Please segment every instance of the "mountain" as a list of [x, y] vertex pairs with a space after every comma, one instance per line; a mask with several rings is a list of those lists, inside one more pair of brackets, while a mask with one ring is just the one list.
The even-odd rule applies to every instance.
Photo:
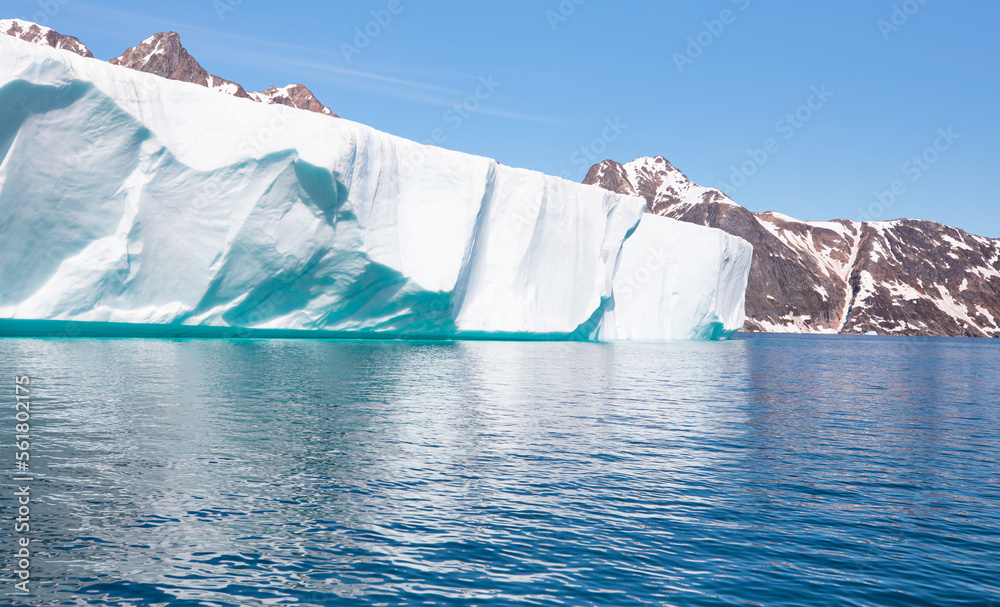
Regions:
[[300, 84], [292, 84], [281, 88], [271, 87], [265, 91], [250, 93], [251, 99], [267, 104], [278, 104], [332, 116], [336, 116], [332, 111], [318, 100], [308, 88]]
[[93, 56], [90, 50], [75, 37], [62, 35], [49, 28], [30, 22], [14, 19], [0, 20], [0, 33], [15, 37], [25, 41], [62, 50], [66, 50], [85, 57], [92, 58]]
[[[605, 339], [724, 338], [743, 325], [743, 297], [752, 254], [750, 244], [723, 231], [643, 214], [643, 200], [395, 137], [356, 123], [275, 104], [259, 104], [210, 91], [205, 82], [179, 82], [0, 35], [0, 240], [18, 243], [0, 252], [0, 331], [30, 332], [39, 322], [124, 323], [134, 335], [207, 328], [225, 336], [245, 329], [327, 331], [358, 337], [513, 337], [521, 339]], [[160, 67], [200, 77], [200, 72], [164, 60]]]
[[[174, 32], [164, 32], [150, 37], [113, 59], [109, 63], [179, 81], [197, 84], [222, 93], [267, 104], [278, 104], [334, 117], [339, 117], [329, 108], [319, 101], [308, 88], [300, 84], [292, 84], [281, 88], [271, 87], [264, 91], [249, 93], [239, 84], [208, 73], [182, 45], [178, 34]], [[24, 20], [0, 20], [0, 32], [32, 43], [70, 51], [85, 57], [92, 58], [92, 53], [77, 38], [62, 35], [48, 28]]]
[[265, 91], [249, 93], [240, 85], [208, 73], [181, 44], [179, 35], [175, 32], [157, 33], [136, 46], [128, 49], [120, 56], [111, 60], [110, 63], [139, 71], [155, 74], [168, 79], [197, 84], [237, 97], [250, 99], [267, 104], [279, 104], [332, 116], [336, 116], [332, 111], [318, 100], [309, 89], [299, 83], [280, 88], [271, 87]]
[[172, 31], [151, 36], [135, 47], [130, 48], [118, 57], [111, 59], [109, 63], [143, 72], [151, 73], [168, 79], [197, 84], [211, 89], [238, 97], [249, 99], [250, 95], [238, 84], [209, 74], [189, 53], [181, 44], [179, 35]]
[[857, 222], [842, 220], [819, 222], [802, 221], [777, 213], [754, 213], [740, 206], [720, 191], [696, 185], [663, 157], [641, 158], [623, 165], [609, 159], [592, 167], [583, 182], [619, 193], [640, 196], [646, 200], [646, 212], [700, 225], [716, 227], [749, 241], [755, 249], [747, 290], [745, 331], [820, 333], [1000, 337], [1000, 240], [984, 238], [933, 222], [910, 219], [880, 222]]

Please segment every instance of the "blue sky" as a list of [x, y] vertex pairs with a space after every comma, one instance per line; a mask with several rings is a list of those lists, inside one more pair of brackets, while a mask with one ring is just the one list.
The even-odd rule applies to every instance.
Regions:
[[[443, 147], [495, 158], [504, 163], [581, 180], [593, 161], [663, 155], [701, 185], [725, 188], [736, 201], [755, 211], [775, 210], [807, 220], [914, 217], [938, 221], [991, 237], [1000, 237], [1000, 4], [994, 0], [845, 0], [838, 2], [711, 0], [702, 2], [557, 0], [458, 3], [439, 0], [365, 0], [322, 2], [239, 0], [175, 0], [157, 3], [61, 0], [4, 0], [3, 16], [43, 21], [61, 32], [81, 38], [100, 59], [109, 59], [157, 31], [177, 30], [185, 46], [211, 72], [257, 90], [293, 82], [303, 82], [340, 115], [410, 139], [427, 140], [438, 128], [444, 131]], [[454, 110], [461, 102], [476, 111]]]

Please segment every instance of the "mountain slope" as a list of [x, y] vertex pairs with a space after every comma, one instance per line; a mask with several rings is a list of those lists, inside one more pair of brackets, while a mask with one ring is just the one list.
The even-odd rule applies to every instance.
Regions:
[[584, 182], [620, 193], [638, 195], [647, 200], [647, 212], [721, 229], [750, 241], [755, 250], [747, 292], [747, 319], [744, 330], [774, 332], [849, 333], [877, 332], [881, 334], [1000, 337], [1000, 240], [978, 237], [937, 223], [915, 220], [864, 223], [851, 221], [805, 222], [776, 213], [754, 213], [736, 204], [722, 192], [695, 184], [663, 158], [641, 158], [624, 165], [608, 160], [592, 167]]
[[[164, 32], [152, 36], [113, 59], [108, 63], [160, 76], [172, 80], [197, 84], [222, 93], [267, 104], [278, 104], [334, 117], [338, 117], [331, 109], [320, 102], [308, 88], [300, 84], [292, 84], [279, 88], [273, 86], [262, 92], [247, 92], [241, 85], [211, 74], [184, 48], [176, 32]], [[0, 20], [0, 34], [6, 34], [28, 42], [70, 51], [85, 57], [92, 58], [92, 53], [77, 38], [62, 35], [48, 28], [24, 20]]]
[[334, 115], [330, 109], [322, 104], [308, 88], [301, 84], [292, 84], [281, 88], [271, 87], [265, 91], [250, 93], [252, 99], [267, 104], [278, 104], [328, 115]]
[[309, 89], [299, 83], [280, 88], [273, 87], [261, 92], [249, 93], [237, 83], [209, 74], [181, 44], [179, 35], [175, 32], [157, 33], [136, 46], [128, 49], [120, 56], [111, 60], [110, 63], [139, 71], [155, 74], [168, 79], [198, 84], [236, 97], [249, 99], [266, 104], [279, 104], [327, 115], [334, 116], [333, 112], [316, 98]]
[[151, 36], [135, 47], [130, 48], [118, 57], [111, 59], [109, 63], [179, 81], [197, 84], [238, 97], [250, 99], [250, 95], [238, 84], [209, 74], [188, 52], [181, 44], [179, 35], [172, 31]]
[[0, 20], [0, 34], [12, 36], [28, 42], [48, 46], [62, 50], [66, 50], [91, 59], [93, 55], [89, 49], [75, 37], [62, 35], [47, 27], [30, 22], [16, 19]]

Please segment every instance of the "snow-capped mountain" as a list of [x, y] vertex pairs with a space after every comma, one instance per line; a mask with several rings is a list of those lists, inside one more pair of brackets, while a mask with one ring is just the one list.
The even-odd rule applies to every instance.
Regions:
[[15, 37], [25, 41], [69, 51], [85, 57], [90, 58], [94, 56], [89, 49], [75, 37], [62, 35], [47, 27], [30, 22], [16, 19], [0, 20], [0, 33]]
[[[184, 48], [176, 32], [163, 32], [150, 37], [113, 59], [109, 63], [174, 80], [201, 85], [216, 91], [266, 104], [278, 104], [336, 117], [330, 108], [321, 103], [308, 88], [300, 84], [292, 84], [279, 88], [273, 86], [262, 92], [247, 92], [241, 85], [211, 74]], [[76, 38], [62, 35], [52, 29], [22, 20], [0, 20], [0, 32], [33, 43], [70, 51], [85, 57], [93, 57], [89, 49]]]
[[179, 34], [172, 32], [155, 34], [134, 47], [128, 49], [118, 57], [111, 59], [109, 63], [156, 75], [173, 80], [198, 84], [207, 88], [242, 98], [251, 98], [241, 85], [210, 74], [197, 62], [181, 44]]
[[271, 87], [265, 91], [250, 93], [250, 97], [259, 102], [267, 104], [278, 104], [328, 115], [335, 116], [331, 110], [320, 102], [307, 87], [300, 84], [292, 84], [281, 88]]
[[755, 251], [747, 292], [745, 331], [775, 332], [862, 333], [874, 332], [891, 335], [1000, 336], [1000, 240], [984, 238], [936, 223], [910, 219], [881, 222], [855, 222], [844, 220], [817, 222], [802, 221], [777, 213], [753, 213], [735, 203], [721, 191], [696, 185], [663, 157], [641, 158], [624, 165], [608, 160], [592, 167], [584, 181], [620, 193], [640, 196], [647, 201], [646, 212], [722, 229], [752, 243]]
[[266, 104], [279, 104], [332, 116], [336, 116], [332, 111], [318, 100], [308, 88], [300, 84], [292, 84], [281, 88], [271, 87], [265, 91], [248, 93], [241, 85], [208, 73], [182, 45], [178, 34], [174, 32], [157, 33], [136, 46], [128, 49], [120, 56], [111, 60], [110, 63], [139, 71], [155, 74], [165, 78], [202, 85], [214, 90], [241, 98], [247, 98]]
[[609, 339], [725, 338], [744, 324], [744, 294], [753, 251], [748, 242], [719, 230], [643, 214], [644, 200], [395, 137], [356, 123], [274, 104], [266, 105], [209, 90], [205, 82], [180, 82], [0, 35], [0, 148], [0, 240], [18, 243], [0, 251], [0, 333], [42, 321], [121, 323], [149, 328], [247, 329], [329, 331], [380, 337], [513, 337], [525, 339]]

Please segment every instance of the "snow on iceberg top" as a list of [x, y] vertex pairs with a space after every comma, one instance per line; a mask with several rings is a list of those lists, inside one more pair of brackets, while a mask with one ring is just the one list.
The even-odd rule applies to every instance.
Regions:
[[[342, 146], [330, 144], [334, 141], [352, 143], [362, 131], [393, 139], [396, 144], [405, 148], [408, 161], [401, 170], [417, 171], [431, 158], [450, 157], [452, 162], [496, 162], [488, 158], [422, 144], [381, 132], [368, 126], [341, 118], [331, 119], [329, 115], [307, 113], [281, 104], [268, 105], [223, 95], [202, 86], [170, 80], [44, 46], [30, 45], [9, 36], [0, 36], [0, 64], [12, 79], [31, 73], [32, 80], [58, 84], [74, 80], [89, 82], [150, 128], [160, 141], [190, 167], [206, 170], [233, 163], [248, 157], [295, 149], [302, 159], [313, 164], [327, 166], [332, 162], [331, 151]], [[550, 179], [562, 181], [566, 189], [593, 187], [546, 175]], [[543, 174], [536, 171], [499, 165], [502, 170]]]
[[[224, 326], [252, 328], [387, 332], [417, 335], [595, 337], [615, 299], [615, 274], [642, 216], [643, 199], [506, 166], [489, 159], [418, 144], [347, 120], [220, 95], [200, 85], [174, 81], [0, 36], [0, 90], [19, 119], [0, 125], [13, 142], [0, 169], [0, 205], [24, 210], [0, 231], [26, 235], [30, 242], [0, 258], [0, 271], [12, 287], [0, 303], [0, 318]], [[673, 243], [686, 232], [707, 247], [705, 255], [677, 247], [673, 260], [705, 280], [672, 286], [667, 266], [643, 249], [628, 257], [637, 265], [620, 276], [634, 277], [647, 292], [615, 321], [619, 336], [658, 339], [671, 335], [714, 335], [729, 332], [743, 302], [718, 294], [743, 290], [750, 257], [747, 243], [713, 230], [650, 217], [648, 238]], [[658, 316], [684, 309], [678, 324], [657, 323]], [[19, 99], [31, 104], [29, 112], [17, 112]], [[88, 145], [92, 152], [74, 155], [72, 149]], [[735, 243], [740, 255], [725, 252]], [[676, 306], [678, 297], [694, 305]]]

